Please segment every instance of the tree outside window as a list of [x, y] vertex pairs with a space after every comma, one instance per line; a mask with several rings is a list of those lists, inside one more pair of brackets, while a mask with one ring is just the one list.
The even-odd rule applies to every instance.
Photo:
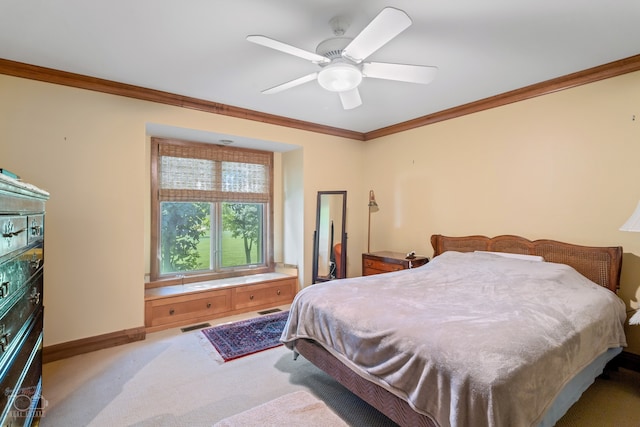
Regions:
[[232, 239], [222, 239], [222, 266], [229, 266], [238, 265], [240, 258], [237, 254], [236, 249], [238, 240], [242, 241], [242, 247], [244, 254], [244, 264], [250, 265], [257, 263], [262, 263], [262, 238], [263, 234], [262, 227], [263, 210], [261, 204], [231, 203], [223, 203], [222, 208], [223, 230], [231, 234]]

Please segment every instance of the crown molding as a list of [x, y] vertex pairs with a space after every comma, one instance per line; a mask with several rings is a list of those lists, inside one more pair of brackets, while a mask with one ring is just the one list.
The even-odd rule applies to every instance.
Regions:
[[521, 101], [590, 83], [633, 72], [640, 70], [640, 54], [631, 57], [542, 82], [459, 106], [366, 133], [365, 140], [370, 140], [451, 119], [505, 105]]
[[204, 100], [112, 81], [8, 60], [0, 58], [0, 74], [29, 79], [127, 97], [248, 120], [362, 141], [366, 141], [478, 112], [544, 95], [640, 70], [640, 54], [634, 56], [535, 84], [494, 96], [372, 131], [363, 133], [283, 117]]
[[108, 80], [12, 61], [0, 58], [0, 74], [67, 86], [148, 101], [222, 115], [308, 131], [364, 141], [363, 133], [287, 118], [200, 99]]

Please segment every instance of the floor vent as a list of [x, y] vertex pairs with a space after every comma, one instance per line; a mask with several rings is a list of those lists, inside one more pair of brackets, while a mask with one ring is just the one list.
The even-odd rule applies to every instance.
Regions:
[[210, 327], [211, 325], [208, 323], [201, 323], [203, 324], [199, 324], [183, 328], [181, 328], [182, 333], [183, 332], [187, 332], [192, 331], [197, 329], [201, 329], [206, 327]]
[[275, 309], [271, 309], [263, 311], [258, 312], [258, 314], [263, 315], [269, 314], [282, 311], [282, 310], [278, 308], [273, 308]]

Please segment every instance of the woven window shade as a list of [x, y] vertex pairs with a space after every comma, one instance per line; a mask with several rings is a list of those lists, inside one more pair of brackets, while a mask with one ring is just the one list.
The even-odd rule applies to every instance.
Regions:
[[270, 201], [272, 153], [234, 148], [206, 145], [186, 145], [163, 142], [158, 145], [158, 196], [160, 201], [192, 201], [265, 203]]

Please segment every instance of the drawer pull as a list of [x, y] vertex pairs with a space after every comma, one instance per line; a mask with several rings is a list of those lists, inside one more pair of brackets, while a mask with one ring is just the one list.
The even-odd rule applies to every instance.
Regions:
[[31, 230], [31, 236], [39, 236], [42, 234], [41, 229], [42, 231], [42, 226], [38, 224], [39, 223], [35, 220], [32, 221]]
[[11, 231], [3, 232], [3, 237], [7, 238], [11, 238], [18, 235], [26, 230], [24, 228], [16, 231]]
[[14, 223], [10, 220], [9, 219], [6, 223], [5, 221], [2, 232], [2, 237], [6, 238], [7, 246], [7, 247], [11, 247], [12, 242], [12, 238], [16, 236], [25, 231], [25, 228], [18, 230], [14, 230]]
[[2, 352], [5, 352], [9, 344], [9, 338], [11, 334], [10, 333], [5, 331], [5, 325], [3, 324], [1, 328], [0, 341], [0, 346], [2, 350]]
[[13, 221], [9, 220], [4, 224], [3, 231], [3, 237], [7, 238], [11, 238], [25, 231], [25, 227], [19, 230], [14, 230], [14, 226]]
[[209, 301], [206, 306], [207, 308], [211, 308], [212, 305]]
[[9, 291], [9, 287], [10, 281], [5, 281], [3, 277], [1, 284], [0, 282], [0, 298], [4, 298], [8, 295]]
[[169, 315], [173, 315], [175, 312], [175, 310], [174, 309], [170, 309], [169, 311]]
[[254, 295], [250, 295], [249, 299], [252, 300], [254, 299]]
[[40, 258], [34, 253], [32, 256], [32, 258], [30, 261], [31, 268], [37, 270], [40, 266], [42, 259]]
[[281, 295], [281, 290], [279, 289], [278, 288], [277, 293], [278, 296]]
[[33, 287], [32, 290], [31, 294], [29, 297], [30, 302], [31, 302], [36, 305], [37, 305], [40, 303], [40, 299], [41, 293], [39, 292], [38, 291], [36, 287]]

